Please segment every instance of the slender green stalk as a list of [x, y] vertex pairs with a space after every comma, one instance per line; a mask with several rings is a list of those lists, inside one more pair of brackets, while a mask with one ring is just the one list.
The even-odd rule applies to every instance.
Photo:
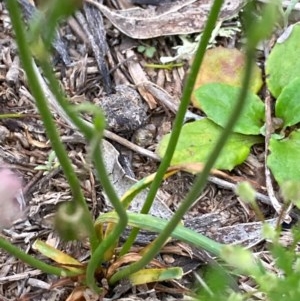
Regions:
[[41, 67], [45, 76], [49, 83], [49, 87], [55, 98], [63, 110], [71, 120], [76, 127], [83, 133], [87, 140], [91, 140], [94, 135], [94, 131], [92, 126], [90, 125], [79, 116], [78, 111], [74, 110], [70, 104], [60, 86], [59, 82], [55, 76], [51, 65], [48, 60], [40, 62]]
[[[96, 284], [94, 275], [96, 270], [101, 264], [103, 261], [103, 255], [119, 238], [127, 224], [127, 216], [126, 211], [115, 191], [107, 175], [101, 148], [99, 146], [94, 148], [94, 153], [91, 154], [93, 159], [98, 178], [100, 181], [103, 188], [119, 217], [119, 221], [110, 235], [94, 249], [90, 260], [87, 267], [86, 278], [88, 286], [94, 290], [99, 292], [99, 289]], [[49, 82], [51, 90], [60, 105], [71, 120], [85, 136], [89, 143], [93, 140], [95, 136], [99, 135], [94, 129], [81, 119], [76, 111], [71, 109], [69, 104], [64, 97], [57, 81], [51, 69], [51, 67], [48, 63], [42, 62], [42, 68]]]
[[[208, 44], [220, 11], [223, 1], [224, 0], [215, 0], [210, 11], [206, 25], [201, 38], [201, 41], [198, 48], [186, 83], [183, 91], [183, 95], [176, 116], [170, 138], [164, 157], [159, 167], [155, 178], [151, 185], [146, 199], [141, 211], [142, 215], [148, 213], [153, 203], [154, 199], [163, 179], [165, 173], [170, 164], [172, 158], [177, 144], [184, 120], [185, 114], [190, 103], [191, 96], [197, 76], [199, 70]], [[138, 228], [134, 228], [131, 232], [121, 251], [122, 254], [126, 254], [134, 242], [139, 230]]]
[[[28, 83], [32, 93], [36, 101], [36, 105], [41, 115], [47, 135], [56, 154], [65, 175], [70, 186], [71, 192], [74, 198], [84, 209], [87, 216], [90, 214], [81, 189], [79, 180], [78, 180], [64, 146], [60, 139], [57, 129], [48, 106], [47, 100], [37, 78], [32, 62], [32, 57], [26, 41], [25, 25], [22, 21], [20, 10], [16, 0], [12, 0], [10, 1], [6, 1], [8, 10], [9, 10], [11, 20], [15, 33], [19, 51], [20, 58], [27, 76]], [[89, 237], [92, 251], [97, 248], [98, 240], [93, 224], [91, 216], [89, 219]]]
[[[75, 120], [78, 127], [87, 137], [91, 139], [93, 132], [92, 128], [87, 125], [78, 115], [76, 111], [71, 109], [71, 107], [66, 98], [63, 91], [60, 88], [59, 83], [54, 74], [52, 70], [51, 64], [47, 60], [39, 63], [40, 64], [44, 74], [47, 79], [49, 83], [49, 87], [51, 91], [60, 105], [68, 116], [72, 116], [72, 121]], [[84, 219], [88, 230], [91, 248], [91, 252], [93, 253], [97, 247], [99, 243], [98, 237], [96, 232], [94, 226], [93, 218], [90, 212], [81, 189], [80, 187], [80, 183], [74, 171], [69, 158], [66, 152], [64, 152], [67, 157], [70, 164], [68, 170], [63, 169], [65, 175], [71, 187], [73, 197], [73, 201], [75, 202], [84, 209]], [[77, 185], [77, 190], [76, 194], [72, 189], [72, 185]], [[63, 149], [64, 147], [59, 137], [58, 138]], [[58, 155], [56, 149], [54, 149], [60, 162], [61, 162]], [[72, 170], [72, 175], [69, 175], [70, 170]], [[71, 176], [70, 180], [68, 176]], [[72, 179], [72, 182], [69, 181]]]
[[49, 274], [58, 275], [56, 276], [70, 277], [78, 275], [78, 273], [76, 273], [60, 268], [47, 264], [42, 261], [41, 261], [26, 253], [9, 242], [5, 239], [1, 237], [0, 238], [0, 248], [4, 249], [5, 250], [10, 254], [14, 256], [30, 266], [40, 270], [45, 273]]
[[243, 81], [242, 89], [238, 99], [238, 101], [222, 134], [219, 138], [212, 152], [207, 161], [201, 174], [197, 176], [196, 180], [186, 198], [175, 212], [171, 220], [167, 225], [162, 233], [158, 237], [152, 246], [140, 261], [132, 264], [128, 267], [121, 270], [112, 276], [109, 283], [113, 284], [133, 273], [134, 273], [143, 268], [150, 262], [163, 246], [180, 221], [198, 196], [203, 190], [207, 181], [210, 171], [214, 164], [227, 140], [230, 135], [234, 125], [238, 119], [243, 108], [245, 101], [250, 80], [255, 51], [252, 48], [247, 51], [247, 56], [245, 70], [245, 75]]
[[[60, 141], [53, 121], [47, 105], [47, 101], [42, 91], [39, 86], [34, 69], [32, 68], [31, 55], [26, 45], [25, 34], [22, 29], [22, 25], [18, 16], [18, 9], [14, 5], [15, 0], [13, 0], [9, 8], [12, 13], [12, 21], [16, 34], [20, 52], [20, 56], [24, 66], [33, 95], [37, 100], [37, 105], [45, 125], [46, 131], [66, 176], [70, 184], [74, 200], [83, 205], [89, 217], [89, 212], [82, 194], [78, 180], [72, 168], [64, 148]], [[91, 218], [88, 219], [89, 224], [91, 245], [93, 253], [87, 269], [87, 282], [89, 286], [95, 290], [99, 290], [96, 285], [94, 275], [95, 271], [102, 262], [104, 252], [117, 240], [127, 224], [127, 215], [106, 173], [105, 165], [100, 147], [96, 147], [93, 156], [95, 162], [95, 166], [100, 180], [107, 195], [119, 216], [119, 221], [114, 230], [105, 241], [98, 245], [98, 240]], [[94, 136], [100, 134], [94, 132], [93, 128], [86, 123], [79, 117], [77, 112], [71, 108], [59, 86], [58, 82], [53, 73], [51, 66], [47, 60], [41, 60], [40, 64], [45, 75], [49, 82], [50, 89], [65, 112], [72, 121], [84, 134], [89, 142]]]
[[[87, 268], [86, 278], [88, 286], [96, 291], [100, 291], [96, 284], [94, 275], [96, 270], [103, 261], [103, 254], [118, 240], [120, 235], [127, 225], [127, 216], [126, 211], [123, 207], [107, 175], [102, 153], [101, 148], [98, 146], [93, 148], [93, 153], [91, 154], [94, 162], [98, 177], [102, 185], [105, 192], [119, 216], [119, 221], [110, 235], [103, 241], [93, 249], [92, 255]], [[49, 82], [49, 85], [51, 90], [59, 104], [71, 120], [85, 136], [90, 144], [97, 135], [102, 134], [95, 132], [95, 130], [79, 117], [78, 112], [72, 110], [63, 93], [60, 88], [59, 84], [52, 71], [51, 65], [46, 60], [41, 62], [41, 66], [44, 73]], [[93, 232], [91, 228], [89, 232]], [[93, 231], [96, 233], [93, 227]]]
[[[115, 210], [119, 217], [118, 223], [115, 226], [113, 230], [99, 245], [91, 257], [88, 264], [86, 274], [86, 280], [89, 287], [95, 291], [100, 291], [96, 284], [94, 275], [96, 270], [100, 265], [103, 261], [104, 255], [109, 248], [114, 245], [127, 225], [128, 219], [126, 211], [115, 192], [109, 179], [105, 173], [106, 171], [102, 153], [100, 146], [97, 151], [96, 149], [95, 154], [93, 157], [95, 166], [98, 173], [99, 178], [103, 187], [106, 187], [106, 193], [109, 192], [109, 198]], [[108, 186], [110, 188], [108, 191]]]
[[[121, 270], [114, 274], [110, 280], [110, 283], [113, 284], [129, 275], [138, 271], [146, 266], [160, 250], [180, 221], [184, 215], [192, 205], [204, 188], [210, 171], [214, 164], [231, 133], [233, 128], [241, 113], [244, 105], [251, 77], [254, 56], [255, 54], [255, 45], [250, 41], [247, 49], [246, 50], [246, 56], [245, 75], [244, 75], [242, 88], [235, 107], [223, 132], [219, 138], [212, 152], [207, 161], [201, 174], [198, 175], [190, 191], [185, 199], [174, 214], [171, 220], [165, 228], [163, 232], [159, 235], [155, 242], [141, 260], [132, 264], [128, 267]], [[208, 24], [214, 20], [215, 8], [218, 12], [221, 7], [222, 1], [218, 1], [216, 0], [213, 5], [210, 15], [208, 19]], [[203, 49], [202, 42], [199, 47]], [[190, 74], [190, 77], [195, 76], [195, 74]], [[209, 35], [205, 37], [209, 39]], [[166, 154], [168, 154], [168, 150], [167, 148]], [[190, 81], [186, 83], [189, 85]], [[192, 89], [193, 85], [189, 88]], [[169, 148], [171, 141], [168, 147]]]
[[12, 118], [21, 118], [26, 116], [25, 114], [15, 113], [6, 113], [4, 114], [0, 114], [0, 121], [1, 119]]

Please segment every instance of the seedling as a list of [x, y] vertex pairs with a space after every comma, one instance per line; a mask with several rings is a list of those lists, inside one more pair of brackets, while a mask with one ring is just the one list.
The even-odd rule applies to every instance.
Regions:
[[156, 52], [156, 48], [155, 47], [144, 44], [145, 45], [139, 45], [137, 49], [137, 50], [139, 53], [143, 53], [147, 58], [153, 58]]
[[52, 150], [49, 154], [48, 159], [49, 160], [45, 161], [45, 164], [36, 166], [34, 169], [37, 170], [44, 170], [43, 175], [46, 175], [53, 170], [59, 167], [60, 165], [60, 164], [57, 159], [55, 152], [55, 151]]

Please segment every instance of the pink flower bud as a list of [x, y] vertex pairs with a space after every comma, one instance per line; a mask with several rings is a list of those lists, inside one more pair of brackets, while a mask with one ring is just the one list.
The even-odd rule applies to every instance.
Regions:
[[15, 174], [7, 168], [2, 168], [4, 169], [0, 169], [0, 230], [4, 228], [10, 227], [14, 221], [22, 217], [24, 212], [25, 207], [25, 203], [22, 192], [22, 182], [20, 178]]

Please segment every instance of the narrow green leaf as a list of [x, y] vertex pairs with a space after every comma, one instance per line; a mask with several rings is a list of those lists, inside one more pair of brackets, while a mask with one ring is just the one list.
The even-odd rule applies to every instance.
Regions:
[[[195, 96], [202, 110], [206, 113], [207, 117], [223, 128], [226, 124], [238, 97], [241, 88], [222, 83], [205, 84], [195, 91]], [[257, 135], [260, 133], [260, 129], [264, 123], [264, 105], [260, 98], [252, 92], [249, 91], [243, 112], [240, 117], [234, 128], [234, 132], [249, 135]]]
[[300, 78], [298, 77], [293, 80], [283, 89], [276, 102], [275, 110], [276, 116], [282, 119], [284, 123], [284, 127], [295, 125], [295, 124], [300, 122], [300, 88], [299, 90], [300, 84]]
[[65, 253], [40, 240], [36, 240], [33, 245], [32, 247], [35, 251], [36, 250], [48, 258], [50, 258], [57, 263], [64, 265], [67, 265], [66, 268], [71, 271], [81, 274], [84, 272], [84, 266], [79, 261]]
[[273, 138], [270, 139], [269, 149], [271, 152], [268, 157], [267, 164], [274, 176], [279, 185], [282, 185], [284, 182], [293, 180], [294, 181], [300, 181], [300, 170], [299, 166], [300, 158], [300, 131], [293, 131], [288, 138], [279, 141]]
[[300, 72], [299, 47], [300, 33], [300, 24], [298, 23], [291, 28], [286, 29], [291, 30], [290, 35], [286, 34], [285, 39], [281, 38], [276, 44], [272, 50], [267, 60], [266, 65], [266, 79], [268, 87], [271, 92], [273, 96], [278, 97], [280, 94], [283, 88], [287, 86], [292, 80], [299, 76]]
[[[201, 234], [189, 229], [184, 227], [185, 226], [178, 225], [172, 233], [170, 233], [170, 237], [177, 239], [195, 246], [199, 248], [202, 248], [218, 256], [220, 252], [223, 245]], [[169, 221], [146, 214], [127, 212], [128, 218], [128, 225], [134, 227], [160, 233], [164, 230]], [[101, 214], [97, 219], [95, 223], [96, 228], [99, 224], [108, 223], [118, 223], [118, 215], [114, 212], [108, 212], [110, 213]]]
[[143, 269], [129, 276], [129, 279], [133, 285], [147, 284], [148, 283], [162, 281], [178, 279], [181, 279], [183, 275], [183, 271], [182, 268], [177, 267], [173, 267], [171, 268], [161, 268]]
[[[174, 165], [178, 165], [186, 163], [195, 163], [197, 162], [204, 163], [210, 154], [218, 138], [222, 133], [223, 129], [208, 119], [204, 119], [187, 124], [183, 126], [179, 139], [171, 164]], [[258, 136], [251, 136], [234, 133], [230, 137], [216, 163], [214, 167], [218, 169], [231, 170], [237, 165], [242, 163], [248, 156], [252, 145], [262, 142], [262, 137]], [[171, 134], [165, 135], [160, 142], [157, 149], [157, 153], [162, 157], [164, 156], [170, 135]]]

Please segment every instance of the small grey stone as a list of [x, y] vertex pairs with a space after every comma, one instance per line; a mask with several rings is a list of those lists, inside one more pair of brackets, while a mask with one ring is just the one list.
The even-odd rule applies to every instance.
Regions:
[[144, 124], [145, 124], [147, 117], [147, 106], [146, 104], [135, 89], [127, 85], [120, 85], [115, 88], [116, 92], [102, 98], [100, 104], [105, 114], [107, 122], [107, 128], [112, 131], [121, 134], [127, 134], [132, 132], [136, 130]]

